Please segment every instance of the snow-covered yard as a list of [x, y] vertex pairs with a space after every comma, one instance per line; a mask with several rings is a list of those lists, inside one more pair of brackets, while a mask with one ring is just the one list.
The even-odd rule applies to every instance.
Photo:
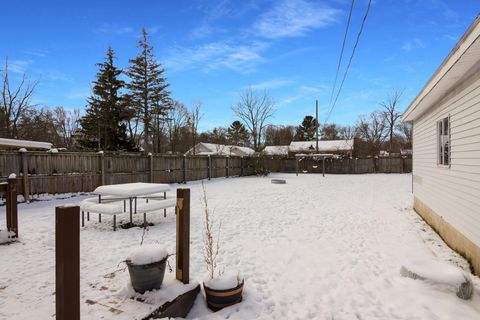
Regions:
[[[246, 279], [243, 303], [213, 314], [206, 309], [204, 297], [200, 294], [188, 318], [232, 319], [480, 319], [480, 279], [472, 276], [476, 288], [471, 301], [462, 300], [443, 287], [403, 277], [399, 273], [402, 265], [419, 257], [435, 257], [468, 270], [467, 263], [443, 243], [439, 238], [412, 210], [411, 175], [326, 175], [301, 175], [277, 174], [267, 178], [255, 177], [220, 179], [205, 182], [211, 207], [222, 224], [219, 262], [228, 270], [241, 270]], [[0, 319], [54, 319], [55, 308], [54, 303], [54, 210], [54, 206], [81, 201], [85, 196], [19, 205], [20, 243], [0, 247]], [[118, 271], [118, 265], [141, 240], [142, 229], [136, 228], [112, 232], [110, 220], [106, 217], [99, 224], [94, 216], [81, 231], [81, 283], [82, 319], [121, 319], [122, 304], [115, 305], [118, 311], [110, 312], [106, 306], [88, 304], [87, 300], [104, 301], [112, 304], [123, 300], [129, 272]], [[191, 280], [203, 281], [206, 274], [202, 252], [202, 215], [200, 183], [188, 183], [192, 196], [191, 219]], [[175, 216], [170, 208], [166, 219], [160, 212], [149, 219], [156, 224], [145, 235], [145, 243], [163, 242], [171, 253], [175, 253]], [[285, 185], [270, 184], [271, 177], [283, 177], [288, 180]], [[0, 210], [0, 227], [5, 225], [5, 207]]]

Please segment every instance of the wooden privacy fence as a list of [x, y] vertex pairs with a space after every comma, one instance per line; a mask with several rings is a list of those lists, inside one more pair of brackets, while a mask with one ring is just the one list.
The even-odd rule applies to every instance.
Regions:
[[18, 192], [25, 196], [28, 201], [28, 195], [47, 193], [90, 192], [100, 185], [135, 182], [178, 183], [209, 178], [249, 175], [254, 174], [254, 168], [249, 160], [241, 157], [164, 155], [158, 154], [151, 155], [130, 153], [114, 154], [69, 152], [67, 153], [24, 152], [0, 152], [0, 180], [4, 180], [12, 173], [17, 174]]
[[[28, 202], [29, 195], [47, 193], [90, 192], [100, 185], [136, 182], [175, 183], [220, 177], [239, 176], [245, 176], [267, 171], [274, 172], [296, 172], [295, 158], [259, 157], [191, 156], [154, 154], [150, 155], [134, 153], [109, 154], [72, 152], [64, 153], [31, 152], [0, 152], [0, 180], [4, 181], [11, 173], [15, 173], [17, 177], [17, 192], [24, 195]], [[356, 159], [325, 159], [325, 172], [335, 174], [386, 173], [408, 173], [412, 171], [412, 158], [360, 158]], [[306, 158], [299, 162], [299, 172], [322, 173], [322, 161]]]
[[[376, 173], [408, 173], [412, 172], [412, 158], [393, 157], [391, 158], [365, 158], [339, 159], [325, 158], [325, 173], [334, 174], [353, 174]], [[253, 164], [255, 168], [260, 168], [265, 171], [274, 172], [296, 172], [296, 158], [267, 157], [257, 158], [256, 163]], [[299, 162], [299, 173], [322, 173], [322, 159], [303, 158]]]

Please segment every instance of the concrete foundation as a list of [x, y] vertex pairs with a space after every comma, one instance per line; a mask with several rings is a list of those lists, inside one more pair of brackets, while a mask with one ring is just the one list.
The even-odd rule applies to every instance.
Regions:
[[476, 275], [480, 275], [480, 247], [475, 244], [442, 218], [441, 216], [436, 213], [419, 199], [415, 196], [414, 201], [414, 208], [419, 215], [435, 230], [450, 247], [461, 254], [468, 259], [473, 268]]

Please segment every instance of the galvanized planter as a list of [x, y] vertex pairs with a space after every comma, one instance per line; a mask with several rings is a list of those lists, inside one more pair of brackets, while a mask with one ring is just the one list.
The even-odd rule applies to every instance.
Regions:
[[167, 257], [162, 260], [157, 262], [152, 263], [143, 265], [138, 265], [132, 264], [128, 259], [126, 262], [129, 272], [132, 285], [135, 291], [142, 294], [148, 291], [156, 289], [160, 289], [162, 283], [164, 278], [166, 266], [166, 262], [168, 257]]
[[242, 295], [244, 283], [244, 279], [240, 284], [233, 288], [224, 290], [218, 290], [207, 287], [204, 282], [203, 284], [207, 302], [207, 307], [214, 311], [217, 311], [226, 307], [233, 305], [242, 301]]

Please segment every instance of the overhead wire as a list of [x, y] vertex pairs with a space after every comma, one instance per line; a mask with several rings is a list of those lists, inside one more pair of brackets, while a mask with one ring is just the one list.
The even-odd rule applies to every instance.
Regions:
[[347, 38], [349, 28], [355, 0], [352, 0], [348, 17], [345, 31], [342, 45], [341, 50], [339, 57], [336, 73], [334, 83], [333, 85], [329, 103], [329, 107], [331, 106], [336, 86], [343, 56], [345, 46]]
[[372, 0], [369, 0], [367, 8], [363, 18], [361, 26], [359, 32], [358, 32], [355, 44], [352, 50], [352, 53], [343, 76], [342, 81], [337, 92], [335, 99], [333, 103], [330, 107], [329, 111], [325, 120], [324, 124], [326, 124], [332, 112], [335, 107], [339, 97], [345, 81], [350, 67], [361, 36], [371, 7], [371, 4]]

